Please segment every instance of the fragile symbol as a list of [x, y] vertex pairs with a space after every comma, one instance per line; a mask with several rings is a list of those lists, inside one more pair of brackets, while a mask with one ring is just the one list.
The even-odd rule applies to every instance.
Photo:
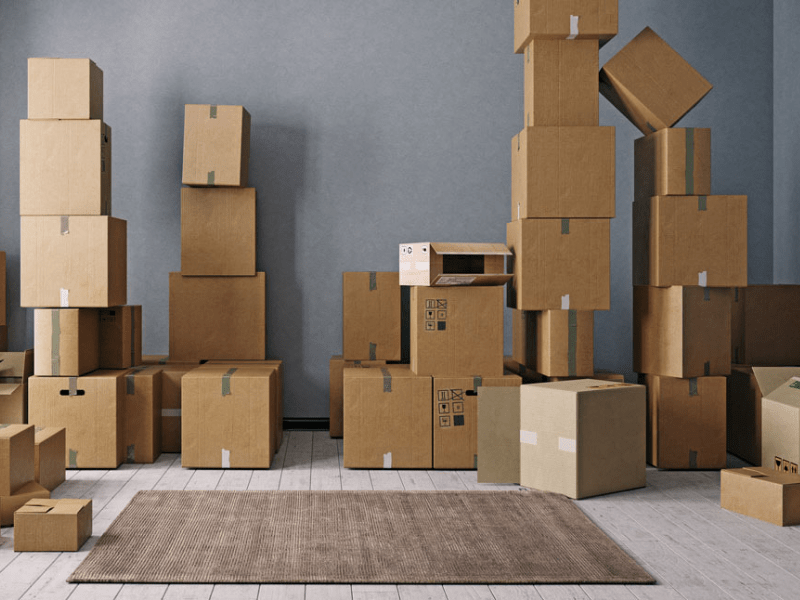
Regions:
[[439, 406], [439, 413], [442, 414], [449, 414], [449, 404], [445, 403], [440, 403]]
[[425, 319], [428, 320], [434, 320], [435, 318], [435, 311], [433, 310], [426, 310], [425, 313]]

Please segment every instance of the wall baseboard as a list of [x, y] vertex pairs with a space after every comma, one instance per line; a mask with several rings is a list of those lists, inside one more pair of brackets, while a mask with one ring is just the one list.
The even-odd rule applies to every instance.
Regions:
[[328, 418], [284, 418], [283, 423], [283, 427], [284, 431], [328, 431], [330, 427], [329, 420]]

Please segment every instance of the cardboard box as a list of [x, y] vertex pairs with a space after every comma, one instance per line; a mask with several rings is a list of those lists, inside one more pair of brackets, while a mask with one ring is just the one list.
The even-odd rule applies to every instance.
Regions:
[[550, 377], [556, 376], [565, 377], [592, 377], [594, 370], [593, 350], [594, 346], [594, 313], [590, 311], [562, 310], [534, 312], [537, 350], [536, 359], [536, 371]]
[[520, 475], [520, 387], [479, 387], [477, 399], [478, 424], [477, 431], [477, 482], [482, 483], [519, 483]]
[[28, 398], [28, 379], [33, 373], [33, 349], [20, 352], [0, 352], [0, 423], [11, 424], [23, 424], [28, 422], [27, 414]]
[[783, 469], [784, 462], [796, 465], [800, 464], [800, 377], [793, 377], [762, 397], [761, 434], [761, 467], [767, 467], [780, 464]]
[[256, 272], [256, 188], [195, 188], [183, 187], [181, 191], [181, 274], [185, 276], [254, 276]]
[[513, 275], [508, 291], [508, 307], [524, 310], [610, 310], [610, 222], [606, 219], [521, 219], [507, 224], [507, 243], [513, 254], [509, 260], [508, 269]]
[[712, 85], [650, 28], [646, 28], [606, 63], [600, 72], [600, 92], [641, 131], [646, 135], [672, 126], [688, 112], [712, 89]]
[[16, 424], [0, 424], [0, 496], [10, 496], [15, 493], [28, 482], [34, 480], [34, 425]]
[[363, 368], [386, 365], [386, 360], [363, 361], [344, 360], [341, 355], [333, 355], [329, 362], [329, 428], [331, 437], [343, 437], [343, 379], [344, 369], [356, 367], [357, 368], [364, 367]]
[[50, 491], [40, 485], [34, 481], [29, 481], [14, 494], [9, 496], [4, 496], [0, 495], [0, 526], [14, 526], [14, 512], [30, 500], [39, 499], [50, 499]]
[[[625, 383], [625, 378], [624, 374], [601, 370], [595, 370], [590, 378], [597, 380], [619, 383]], [[544, 378], [545, 383], [546, 382], [572, 381], [587, 378], [584, 376], [565, 376], [563, 377], [553, 376]]]
[[139, 366], [127, 372], [125, 376], [125, 394], [124, 398], [125, 428], [124, 442], [126, 463], [152, 463], [161, 455], [162, 438], [162, 368], [157, 366]]
[[727, 463], [726, 442], [726, 379], [722, 377], [702, 377], [690, 379], [679, 379], [654, 375], [642, 375], [639, 382], [647, 387], [648, 408], [647, 415], [647, 462], [660, 469], [724, 469]]
[[[0, 327], [6, 327], [7, 321], [7, 292], [6, 269], [6, 254], [4, 251], [0, 253]], [[3, 347], [0, 351], [6, 351]]]
[[521, 376], [523, 384], [534, 383], [540, 383], [545, 381], [545, 377], [531, 368], [517, 362], [510, 356], [504, 356], [504, 372], [507, 374], [515, 374]]
[[23, 384], [13, 383], [0, 383], [0, 423], [11, 424], [23, 424], [27, 422], [27, 404], [25, 400], [25, 389]]
[[202, 105], [186, 104], [185, 110], [182, 183], [186, 185], [201, 186], [224, 186], [247, 187], [248, 177], [250, 142], [250, 114], [242, 106]]
[[512, 309], [512, 353], [511, 357], [514, 362], [530, 369], [536, 369], [536, 313], [533, 311], [525, 311]]
[[646, 486], [646, 436], [645, 429], [646, 407], [645, 390], [643, 386], [586, 379], [573, 381], [527, 385], [521, 387], [520, 448], [520, 485], [561, 494], [577, 499]]
[[81, 377], [34, 377], [30, 378], [29, 415], [31, 421], [41, 427], [66, 427], [66, 443], [65, 464], [67, 468], [91, 468], [114, 469], [123, 462], [125, 455], [124, 441], [125, 431], [123, 398], [125, 394], [125, 376], [128, 371], [108, 371], [100, 370]]
[[343, 357], [347, 360], [386, 360], [399, 361], [401, 357], [401, 298], [398, 272], [343, 272], [342, 277], [343, 299]]
[[759, 519], [780, 526], [791, 526], [800, 524], [800, 475], [777, 472], [765, 467], [748, 467], [750, 468], [726, 469], [721, 471], [720, 504], [721, 508]]
[[21, 247], [20, 260], [21, 282], [21, 307], [107, 307], [127, 304], [127, 223], [123, 220], [103, 216], [49, 217], [21, 217]]
[[514, 6], [514, 45], [516, 53], [522, 53], [532, 39], [598, 39], [606, 42], [617, 34], [618, 26], [618, 0], [518, 0]]
[[800, 365], [800, 340], [795, 332], [800, 328], [800, 285], [756, 285], [734, 289], [732, 307], [732, 355], [734, 363], [768, 366]]
[[55, 490], [59, 485], [65, 481], [65, 464], [64, 459], [66, 451], [66, 428], [48, 427], [36, 427], [34, 455], [35, 461], [35, 476], [34, 480], [42, 486], [51, 491]]
[[645, 200], [655, 196], [676, 196], [711, 195], [711, 130], [706, 128], [667, 128], [637, 139], [634, 144], [634, 196], [636, 200]]
[[182, 377], [187, 373], [199, 367], [198, 363], [190, 363], [178, 364], [172, 363], [162, 368], [162, 395], [161, 428], [162, 433], [161, 442], [161, 452], [166, 453], [181, 453], [182, 426]]
[[546, 218], [613, 218], [615, 214], [615, 127], [540, 127], [525, 128], [512, 139], [511, 152], [512, 187], [511, 200], [511, 219]]
[[446, 288], [412, 287], [410, 297], [411, 314], [410, 341], [411, 371], [417, 375], [444, 376], [469, 376], [498, 377], [503, 375], [503, 288], [498, 286], [480, 287], [454, 287]]
[[695, 285], [715, 287], [747, 286], [747, 196], [658, 196], [635, 201], [633, 205], [633, 285], [650, 285], [664, 287], [675, 285]]
[[675, 286], [667, 288], [634, 285], [633, 309], [634, 372], [681, 378], [726, 375], [730, 373], [730, 309], [732, 293], [729, 289]]
[[433, 377], [433, 469], [478, 469], [478, 389], [490, 387], [519, 387], [522, 382], [518, 375], [505, 375], [501, 377]]
[[169, 355], [142, 355], [142, 359], [141, 364], [146, 365], [164, 365], [168, 364]]
[[399, 281], [401, 286], [464, 286], [503, 285], [510, 279], [505, 273], [505, 257], [510, 254], [509, 249], [503, 244], [469, 243], [427, 243], [400, 244], [399, 257]]
[[77, 308], [59, 309], [34, 309], [34, 374], [38, 376], [79, 376], [100, 368], [99, 343], [100, 316], [98, 309], [86, 308]]
[[111, 128], [99, 120], [21, 120], [20, 125], [20, 216], [87, 215], [111, 215]]
[[94, 62], [88, 59], [42, 58], [28, 58], [28, 119], [103, 119], [103, 72]]
[[92, 500], [70, 499], [35, 499], [27, 502], [14, 513], [14, 552], [42, 551], [47, 552], [77, 552], [92, 535]]
[[133, 367], [142, 363], [142, 305], [126, 305], [99, 310], [99, 353], [100, 369], [123, 369]]

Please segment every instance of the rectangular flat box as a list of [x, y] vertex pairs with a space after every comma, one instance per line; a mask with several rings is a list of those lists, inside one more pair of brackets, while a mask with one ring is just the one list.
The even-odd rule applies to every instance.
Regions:
[[98, 310], [91, 308], [75, 308], [57, 309], [34, 309], [34, 376], [79, 376], [100, 368], [99, 347], [99, 339], [100, 319]]
[[634, 140], [634, 199], [645, 200], [655, 196], [676, 196], [711, 195], [711, 130], [706, 128], [667, 128]]
[[123, 369], [133, 367], [142, 363], [142, 305], [124, 305], [99, 310], [99, 360], [101, 369]]
[[181, 364], [167, 364], [162, 370], [161, 448], [163, 453], [181, 453], [182, 425], [182, 377], [187, 373], [199, 367], [197, 362]]
[[672, 126], [696, 105], [712, 88], [711, 84], [650, 28], [646, 28], [605, 64], [600, 73], [600, 92], [641, 131], [646, 135]]
[[15, 494], [8, 496], [4, 496], [0, 495], [0, 526], [14, 526], [14, 512], [30, 500], [37, 499], [50, 499], [50, 491], [35, 482], [31, 480], [18, 490]]
[[606, 42], [617, 34], [618, 26], [618, 0], [520, 0], [514, 4], [514, 45], [516, 53], [522, 53], [531, 40], [538, 39], [598, 39]]
[[507, 242], [512, 254], [507, 268], [513, 275], [508, 291], [507, 306], [521, 310], [610, 310], [610, 222], [606, 219], [521, 219], [507, 224]]
[[800, 464], [800, 378], [793, 377], [762, 397], [761, 418], [761, 466], [766, 468], [779, 463], [787, 462], [796, 465]]
[[338, 438], [343, 437], [343, 379], [344, 369], [349, 368], [366, 368], [376, 366], [384, 366], [387, 362], [384, 360], [364, 361], [344, 360], [341, 355], [333, 355], [329, 362], [329, 426], [330, 436]]
[[21, 307], [107, 307], [127, 304], [127, 221], [105, 216], [79, 216], [65, 217], [47, 216], [43, 217], [21, 217], [21, 246], [20, 261], [21, 283]]
[[35, 481], [50, 491], [54, 490], [65, 481], [65, 465], [64, 458], [66, 451], [66, 428], [48, 427], [36, 427], [35, 436]]
[[729, 289], [674, 286], [667, 288], [634, 285], [633, 307], [634, 372], [681, 378], [726, 375], [730, 373], [730, 317], [731, 293]]
[[650, 285], [664, 287], [675, 285], [696, 285], [714, 287], [747, 286], [747, 196], [657, 196], [633, 202], [633, 285]]
[[92, 499], [35, 499], [27, 502], [14, 513], [14, 552], [40, 551], [45, 552], [77, 552], [92, 534]]
[[251, 115], [241, 106], [204, 105], [186, 104], [185, 110], [182, 184], [193, 186], [223, 186], [246, 187], [248, 182]]
[[510, 254], [509, 250], [504, 244], [470, 243], [427, 243], [400, 244], [399, 253], [399, 281], [401, 286], [467, 286], [502, 285], [510, 279], [505, 273], [505, 257]]
[[478, 440], [477, 479], [478, 483], [519, 483], [520, 475], [520, 387], [479, 387], [477, 399], [478, 426], [477, 431]]
[[520, 446], [520, 484], [527, 487], [558, 493], [577, 499], [642, 487], [646, 485], [646, 434], [645, 430], [646, 400], [644, 386], [585, 379], [574, 381], [525, 385], [521, 387]]
[[795, 335], [800, 327], [800, 285], [755, 285], [734, 290], [732, 306], [732, 357], [734, 363], [750, 365], [775, 366], [800, 365], [800, 336]]
[[256, 272], [256, 188], [200, 188], [182, 187], [181, 192], [181, 274], [185, 276], [254, 276]]
[[28, 119], [103, 119], [103, 71], [89, 59], [43, 58], [28, 58]]
[[778, 472], [764, 466], [721, 470], [720, 483], [721, 508], [742, 514], [781, 526], [791, 526], [800, 524], [800, 475]]
[[342, 277], [343, 301], [343, 356], [345, 360], [384, 360], [399, 361], [401, 357], [401, 295], [398, 272], [343, 272]]
[[452, 287], [446, 288], [412, 287], [410, 294], [410, 367], [412, 372], [418, 375], [441, 376], [469, 376], [498, 377], [503, 375], [503, 288], [499, 286], [480, 287]]
[[99, 120], [21, 120], [20, 125], [20, 216], [84, 215], [111, 215], [111, 128]]
[[35, 471], [34, 462], [34, 425], [16, 424], [0, 425], [0, 496], [10, 496], [15, 493], [27, 483], [33, 480]]
[[512, 309], [512, 353], [511, 357], [516, 363], [535, 370], [536, 366], [536, 312]]
[[125, 429], [124, 442], [126, 463], [152, 463], [161, 455], [162, 439], [162, 368], [155, 366], [139, 366], [125, 373], [125, 393], [124, 397]]
[[179, 273], [169, 273], [169, 355], [171, 360], [193, 362], [208, 359], [228, 359], [263, 360], [266, 356], [266, 274], [260, 271], [255, 277], [184, 277]]
[[[7, 321], [7, 287], [6, 264], [6, 254], [3, 250], [0, 254], [0, 327], [6, 327]], [[5, 351], [5, 348], [0, 348], [0, 351]]]
[[615, 127], [540, 127], [525, 128], [512, 139], [511, 152], [511, 220], [534, 218], [613, 218], [615, 214]]
[[559, 310], [534, 312], [537, 351], [536, 358], [536, 371], [548, 377], [592, 377], [594, 373], [594, 315], [593, 311]]

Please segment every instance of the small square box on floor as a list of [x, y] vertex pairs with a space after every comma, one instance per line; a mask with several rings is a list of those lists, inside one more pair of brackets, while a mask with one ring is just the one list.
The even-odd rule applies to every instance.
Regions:
[[27, 502], [14, 513], [14, 552], [76, 552], [92, 535], [92, 499], [34, 499]]
[[720, 472], [720, 502], [721, 508], [759, 519], [780, 526], [791, 526], [800, 524], [800, 475], [775, 471], [768, 467], [761, 466], [736, 469], [725, 469]]

